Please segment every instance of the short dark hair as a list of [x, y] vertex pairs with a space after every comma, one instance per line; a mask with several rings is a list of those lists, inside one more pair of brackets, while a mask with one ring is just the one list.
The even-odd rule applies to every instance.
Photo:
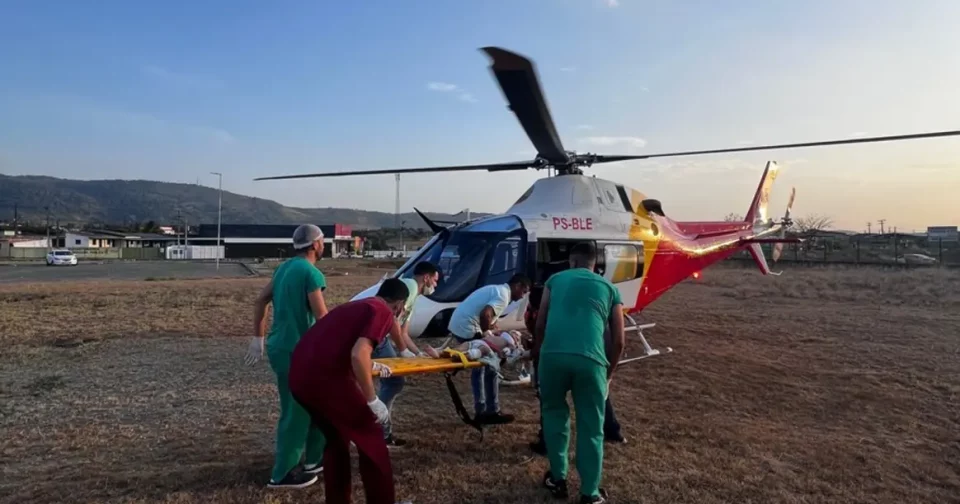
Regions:
[[526, 287], [530, 288], [532, 285], [530, 278], [523, 274], [519, 273], [512, 276], [508, 282], [509, 285], [514, 286], [519, 284]]
[[597, 253], [595, 245], [591, 242], [580, 242], [573, 247], [570, 253], [570, 258], [573, 259], [585, 262], [595, 262], [597, 258]]
[[376, 295], [388, 302], [394, 302], [408, 299], [409, 294], [409, 290], [406, 284], [402, 280], [395, 278], [389, 278], [382, 283]]
[[413, 275], [416, 276], [427, 275], [431, 275], [440, 271], [437, 266], [432, 263], [427, 261], [423, 261], [416, 264], [413, 270]]

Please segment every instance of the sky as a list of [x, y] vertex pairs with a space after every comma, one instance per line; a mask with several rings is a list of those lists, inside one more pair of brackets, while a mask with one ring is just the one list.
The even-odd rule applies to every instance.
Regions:
[[[520, 52], [534, 60], [554, 120], [567, 149], [607, 154], [636, 154], [960, 129], [960, 3], [953, 0], [768, 0], [489, 0], [471, 2], [444, 0], [336, 2], [227, 0], [148, 2], [51, 0], [0, 4], [0, 173], [45, 175], [79, 179], [147, 179], [217, 186], [211, 171], [223, 172], [223, 189], [295, 206], [346, 207], [393, 212], [396, 184], [392, 175], [254, 182], [256, 176], [523, 160], [535, 153], [514, 115], [510, 112], [479, 48], [492, 45]], [[784, 167], [774, 188], [771, 214], [780, 215], [793, 185], [798, 191], [793, 215], [827, 214], [839, 229], [865, 230], [867, 221], [906, 231], [960, 222], [960, 137], [903, 142], [646, 160], [594, 166], [587, 173], [625, 184], [661, 201], [668, 217], [691, 220], [721, 219], [727, 213], [745, 213], [767, 159]], [[502, 212], [545, 172], [410, 174], [401, 178], [401, 210]]]

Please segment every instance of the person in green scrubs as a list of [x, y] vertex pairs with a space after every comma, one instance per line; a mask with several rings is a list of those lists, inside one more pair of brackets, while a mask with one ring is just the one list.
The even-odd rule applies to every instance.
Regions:
[[[595, 273], [596, 249], [592, 243], [579, 243], [570, 251], [570, 269], [555, 274], [546, 281], [537, 318], [533, 356], [538, 365], [543, 430], [550, 467], [543, 479], [543, 485], [557, 498], [567, 498], [568, 447], [570, 432], [567, 393], [572, 395], [576, 419], [576, 466], [581, 481], [580, 504], [596, 504], [606, 502], [606, 492], [599, 487], [602, 470], [604, 434], [603, 425], [609, 382], [622, 354], [625, 340], [621, 298], [618, 289], [606, 279]], [[608, 322], [612, 341], [609, 347], [605, 344], [604, 333]]]
[[[325, 439], [320, 429], [313, 425], [310, 416], [293, 398], [288, 387], [288, 376], [291, 354], [303, 334], [319, 319], [328, 313], [322, 292], [326, 287], [325, 277], [315, 264], [320, 258], [324, 249], [323, 234], [317, 225], [306, 224], [297, 227], [293, 235], [293, 245], [297, 255], [285, 261], [275, 270], [272, 280], [260, 293], [256, 300], [254, 312], [254, 336], [250, 343], [246, 359], [248, 365], [255, 364], [263, 357], [265, 343], [267, 357], [275, 375], [279, 394], [280, 412], [276, 433], [275, 460], [268, 488], [304, 488], [317, 482], [322, 468], [322, 458], [325, 447]], [[268, 335], [264, 339], [266, 307], [273, 302], [273, 321]], [[305, 454], [304, 465], [299, 464]]]

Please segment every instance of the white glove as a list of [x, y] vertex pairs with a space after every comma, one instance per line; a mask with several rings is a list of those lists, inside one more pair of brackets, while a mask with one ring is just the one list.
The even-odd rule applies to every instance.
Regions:
[[373, 371], [379, 371], [379, 378], [387, 378], [391, 376], [391, 369], [387, 366], [381, 363], [377, 362], [373, 362], [372, 367]]
[[367, 403], [368, 406], [377, 418], [378, 422], [382, 424], [386, 423], [389, 419], [389, 411], [386, 406], [379, 398], [375, 398], [374, 400]]
[[471, 348], [473, 349], [469, 349], [466, 353], [467, 358], [472, 361], [478, 360], [481, 356], [481, 350], [476, 348]]
[[408, 347], [407, 349], [405, 349], [400, 353], [400, 357], [407, 358], [412, 358], [417, 357], [417, 354], [413, 353]]
[[264, 351], [264, 338], [254, 336], [249, 343], [247, 352], [245, 358], [245, 364], [249, 366], [257, 363], [262, 359]]

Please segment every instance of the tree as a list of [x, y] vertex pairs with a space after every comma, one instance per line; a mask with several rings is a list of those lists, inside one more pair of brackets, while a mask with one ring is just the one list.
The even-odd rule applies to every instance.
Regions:
[[724, 221], [729, 222], [741, 222], [745, 219], [740, 215], [735, 213], [729, 213], [724, 217]]
[[811, 214], [811, 215], [800, 217], [794, 220], [794, 223], [796, 227], [801, 234], [814, 234], [820, 231], [828, 229], [833, 226], [832, 220], [829, 216], [817, 214]]

